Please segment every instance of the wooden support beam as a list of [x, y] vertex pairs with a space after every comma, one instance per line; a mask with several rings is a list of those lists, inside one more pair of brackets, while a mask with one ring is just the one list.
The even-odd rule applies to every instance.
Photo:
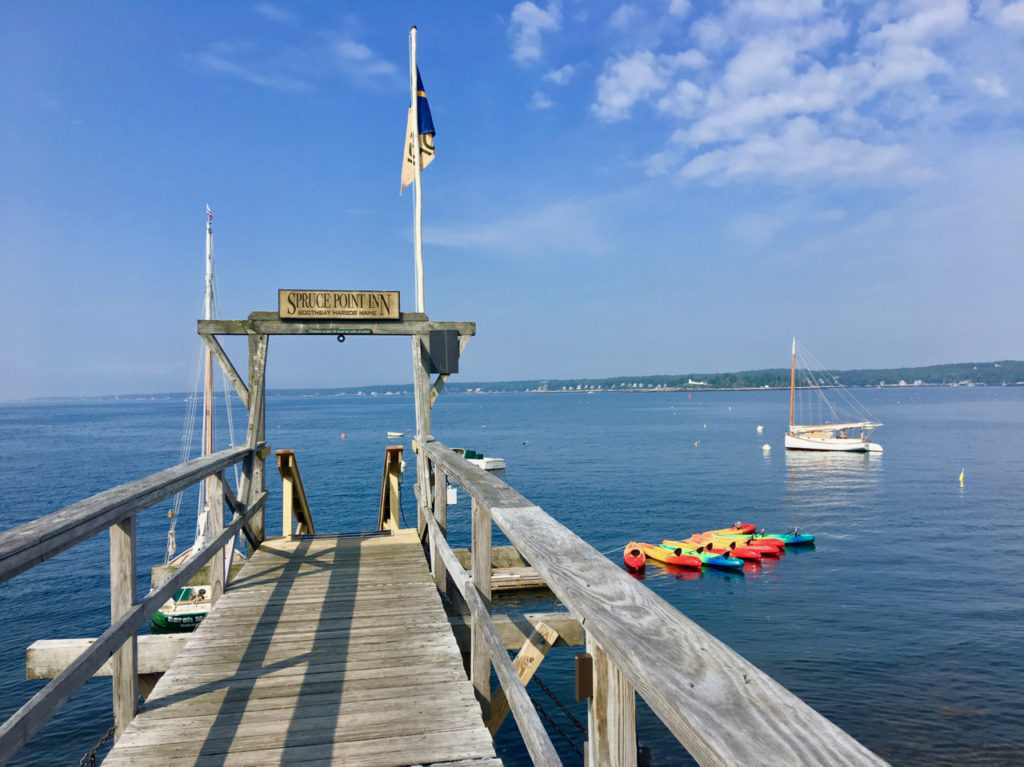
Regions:
[[[429, 362], [426, 341], [429, 336], [425, 334], [412, 335], [412, 351], [416, 432], [416, 442], [420, 447], [430, 438], [431, 424], [429, 397]], [[421, 541], [425, 540], [427, 507], [430, 503], [430, 463], [421, 448], [416, 453], [416, 464], [417, 468], [416, 483], [418, 489], [417, 498], [417, 530]]]
[[589, 700], [588, 721], [587, 763], [592, 767], [637, 767], [637, 750], [634, 688], [617, 668], [612, 660], [592, 639], [587, 633], [587, 650], [593, 660], [593, 693]]
[[[569, 613], [562, 611], [549, 612], [495, 614], [490, 617], [506, 649], [513, 650], [520, 648], [532, 633], [536, 624], [542, 622], [552, 627], [558, 634], [555, 646], [583, 646], [585, 641], [584, 632], [581, 626]], [[448, 619], [461, 652], [467, 655], [470, 651], [471, 631], [471, 622], [467, 616], [453, 616]]]
[[[559, 634], [553, 629], [542, 622], [537, 624], [533, 631], [519, 651], [513, 663], [515, 669], [524, 687], [526, 687], [549, 650], [557, 640]], [[487, 725], [490, 733], [494, 736], [509, 713], [510, 709], [504, 690], [499, 686], [491, 693], [491, 707], [490, 718]]]
[[249, 400], [249, 392], [243, 381], [221, 345], [214, 335], [200, 332], [200, 335], [209, 348], [220, 365], [222, 370], [237, 392], [243, 404], [248, 408]]
[[[52, 679], [65, 669], [95, 642], [96, 638], [38, 639], [26, 649], [26, 679]], [[139, 674], [162, 674], [184, 646], [191, 634], [176, 634], [154, 635], [144, 634], [137, 637], [137, 670]], [[113, 661], [107, 661], [95, 672], [94, 676], [113, 676]]]
[[[434, 465], [434, 485], [433, 516], [438, 525], [441, 537], [445, 540], [447, 539], [447, 475], [441, 467]], [[440, 592], [448, 595], [447, 571], [437, 549], [441, 544], [432, 533], [430, 539], [430, 561], [435, 584]]]
[[252, 312], [247, 320], [198, 320], [198, 330], [200, 334], [220, 335], [338, 335], [353, 334], [368, 335], [409, 336], [428, 333], [433, 330], [456, 330], [461, 335], [475, 335], [476, 324], [471, 322], [430, 321], [425, 313], [404, 312], [399, 320], [375, 320], [365, 321], [329, 319], [321, 320], [281, 320], [275, 312]]
[[[216, 539], [224, 528], [224, 487], [223, 471], [207, 479], [208, 531], [210, 539]], [[210, 597], [211, 605], [215, 604], [224, 591], [225, 581], [225, 555], [224, 548], [219, 548], [210, 559], [211, 592]]]
[[[247, 445], [252, 448], [265, 440], [265, 377], [268, 349], [268, 336], [251, 333], [248, 337], [249, 359], [249, 391], [247, 435]], [[249, 470], [246, 481], [245, 492], [241, 495], [250, 505], [255, 497], [265, 489], [265, 472], [264, 457], [259, 457], [248, 465]], [[261, 511], [252, 518], [249, 526], [255, 539], [261, 543], [265, 536], [265, 513]]]
[[[474, 499], [472, 503], [472, 528], [471, 532], [473, 563], [472, 582], [484, 605], [488, 614], [491, 610], [491, 554], [492, 522], [486, 509]], [[471, 644], [470, 677], [482, 709], [485, 721], [489, 716], [490, 680], [491, 666], [481, 621], [474, 619]]]
[[[136, 561], [136, 519], [132, 516], [110, 528], [110, 561], [111, 625], [115, 625], [133, 608], [136, 597], [137, 566]], [[137, 675], [137, 637], [134, 632], [111, 657], [113, 696], [113, 709], [115, 724], [115, 739], [119, 738], [135, 716], [139, 695]]]

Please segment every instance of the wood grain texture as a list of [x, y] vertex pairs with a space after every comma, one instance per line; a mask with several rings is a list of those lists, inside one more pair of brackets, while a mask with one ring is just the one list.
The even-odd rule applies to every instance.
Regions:
[[105, 760], [104, 765], [265, 764], [421, 765], [458, 763], [500, 766], [482, 719], [415, 530], [399, 530], [395, 535], [352, 540], [323, 536], [265, 541], [154, 688], [143, 709]]
[[608, 655], [601, 650], [588, 633], [587, 652], [591, 655], [593, 674], [593, 692], [588, 704], [588, 739], [587, 743], [588, 763], [594, 767], [637, 767], [636, 707], [634, 689], [618, 670]]
[[[110, 528], [110, 604], [111, 626], [115, 624], [131, 610], [136, 598], [137, 563], [136, 558], [136, 518], [132, 516]], [[136, 635], [132, 634], [114, 654], [110, 661], [112, 672], [112, 695], [115, 724], [115, 739], [119, 737], [134, 717], [139, 696]]]
[[210, 349], [220, 365], [222, 370], [237, 392], [242, 403], [247, 407], [249, 402], [249, 394], [248, 390], [237, 371], [219, 342], [212, 334], [199, 333], [202, 339]]

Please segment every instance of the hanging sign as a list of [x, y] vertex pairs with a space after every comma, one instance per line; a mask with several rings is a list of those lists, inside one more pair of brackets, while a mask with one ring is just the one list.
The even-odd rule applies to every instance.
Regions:
[[358, 320], [375, 319], [385, 320], [400, 319], [399, 298], [399, 291], [373, 291], [283, 290], [279, 291], [279, 319], [354, 319]]

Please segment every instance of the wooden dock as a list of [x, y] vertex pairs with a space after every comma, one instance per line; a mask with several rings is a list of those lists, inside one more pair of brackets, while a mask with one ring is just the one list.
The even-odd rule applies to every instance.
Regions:
[[500, 765], [420, 545], [413, 529], [366, 539], [315, 535], [266, 541], [247, 564], [165, 674], [106, 759], [103, 765], [264, 765], [268, 764], [423, 765], [458, 765], [471, 761], [474, 767], [494, 767]]

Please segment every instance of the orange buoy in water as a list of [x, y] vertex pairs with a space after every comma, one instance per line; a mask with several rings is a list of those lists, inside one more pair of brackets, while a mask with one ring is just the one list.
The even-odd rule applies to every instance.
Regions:
[[346, 435], [345, 433], [341, 433], [340, 437], [342, 438], [340, 439], [346, 439]]

